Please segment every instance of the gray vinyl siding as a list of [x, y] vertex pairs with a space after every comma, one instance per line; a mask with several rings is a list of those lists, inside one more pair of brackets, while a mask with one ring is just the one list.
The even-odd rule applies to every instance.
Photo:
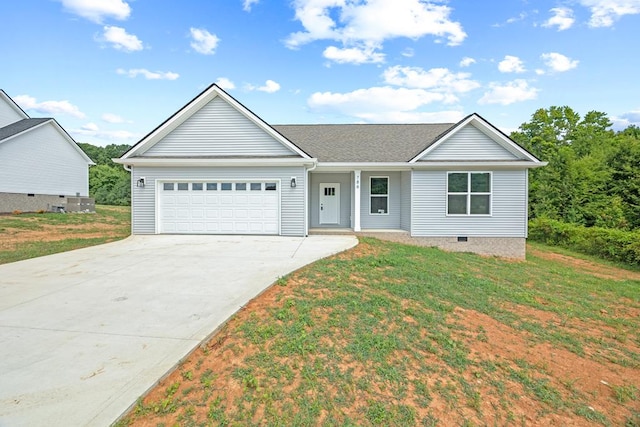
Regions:
[[77, 192], [84, 197], [88, 196], [88, 163], [81, 155], [57, 129], [52, 122], [48, 122], [0, 143], [0, 192], [13, 193], [28, 193], [48, 195], [60, 195], [75, 196]]
[[[298, 167], [207, 167], [132, 167], [132, 182], [136, 182], [138, 178], [145, 177], [146, 185], [142, 189], [133, 185], [132, 190], [133, 207], [132, 214], [132, 230], [134, 234], [156, 234], [156, 181], [169, 179], [178, 180], [209, 180], [276, 179], [280, 180], [280, 223], [281, 235], [300, 236], [305, 235], [304, 212], [304, 204], [305, 170], [303, 166]], [[295, 175], [297, 183], [296, 188], [291, 188], [290, 181]]]
[[[309, 211], [310, 217], [310, 228], [317, 228], [321, 227], [325, 228], [351, 228], [351, 202], [352, 198], [351, 191], [351, 173], [311, 173], [310, 175], [310, 207]], [[338, 224], [319, 224], [319, 187], [321, 183], [340, 183], [340, 216]]]
[[442, 237], [453, 236], [488, 237], [526, 237], [527, 231], [527, 170], [503, 170], [492, 172], [492, 216], [446, 216], [446, 195], [447, 171], [413, 171], [413, 205], [411, 221], [411, 236]]
[[[401, 176], [400, 172], [362, 172], [361, 177], [361, 229], [400, 229], [401, 217]], [[383, 177], [389, 177], [389, 213], [385, 215], [370, 214], [370, 176]]]
[[400, 228], [410, 232], [411, 224], [411, 171], [402, 171], [401, 174], [401, 201], [400, 205], [401, 213], [400, 224]]
[[419, 161], [450, 160], [515, 160], [517, 157], [471, 124], [469, 124], [457, 132], [439, 146], [422, 158]]
[[288, 156], [296, 154], [270, 135], [240, 112], [217, 96], [145, 152], [143, 156]]

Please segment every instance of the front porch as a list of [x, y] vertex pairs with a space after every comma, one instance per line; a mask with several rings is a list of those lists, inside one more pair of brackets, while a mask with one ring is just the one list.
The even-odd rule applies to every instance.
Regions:
[[341, 171], [315, 171], [310, 174], [309, 180], [308, 207], [309, 234], [321, 233], [340, 234], [366, 232], [406, 232], [410, 231], [411, 205], [411, 180], [410, 171], [378, 171], [345, 170]]

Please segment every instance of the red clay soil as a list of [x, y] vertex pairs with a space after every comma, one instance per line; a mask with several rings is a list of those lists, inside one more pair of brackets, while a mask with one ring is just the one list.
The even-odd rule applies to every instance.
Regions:
[[[415, 391], [411, 385], [404, 398], [390, 397], [395, 403], [407, 405], [415, 409], [418, 422], [428, 416], [438, 420], [438, 426], [460, 425], [461, 420], [466, 420], [475, 425], [578, 426], [599, 424], [569, 410], [553, 410], [527, 393], [522, 382], [510, 380], [505, 372], [527, 372], [532, 381], [539, 380], [558, 391], [563, 401], [570, 401], [577, 396], [588, 403], [585, 410], [605, 415], [613, 425], [622, 426], [640, 412], [640, 397], [627, 403], [624, 410], [616, 399], [613, 387], [627, 385], [640, 386], [639, 369], [613, 363], [604, 358], [595, 358], [588, 347], [582, 357], [563, 348], [534, 340], [524, 331], [515, 329], [477, 311], [456, 308], [450, 316], [449, 323], [459, 326], [453, 334], [467, 345], [473, 367], [460, 372], [454, 372], [433, 354], [426, 353], [421, 356], [430, 359], [434, 367], [434, 373], [426, 382], [432, 391], [437, 384], [447, 384], [454, 375], [460, 375], [478, 391], [480, 396], [477, 406], [458, 404], [454, 408], [440, 395], [433, 392], [427, 407], [416, 404]], [[175, 396], [181, 396], [185, 389], [184, 372], [202, 373], [211, 370], [213, 378], [207, 397], [199, 387], [182, 399], [210, 404], [194, 405], [193, 419], [208, 422], [207, 412], [216, 396], [223, 396], [221, 405], [231, 409], [245, 390], [244, 385], [230, 374], [238, 367], [242, 367], [247, 357], [261, 351], [244, 337], [234, 333], [241, 325], [252, 319], [266, 318], [269, 309], [292, 297], [294, 290], [307, 282], [295, 273], [285, 286], [274, 285], [247, 305], [209, 342], [197, 350], [144, 398], [145, 406], [166, 399], [168, 385], [182, 382]], [[541, 324], [555, 323], [581, 330], [595, 338], [608, 340], [607, 329], [603, 324], [584, 322], [571, 323], [555, 314], [527, 307], [504, 307]], [[635, 273], [565, 256], [529, 249], [536, 256], [548, 257], [608, 277], [627, 278], [638, 277]], [[130, 425], [141, 427], [181, 425], [180, 411], [163, 415], [151, 414], [129, 419]], [[362, 424], [369, 424], [357, 408], [367, 404], [366, 398], [355, 396], [352, 412], [341, 410], [343, 414]], [[351, 368], [353, 377], [358, 378], [367, 375], [367, 366], [350, 361], [339, 367], [343, 373]], [[339, 256], [349, 258], [371, 253], [371, 246], [361, 245]], [[629, 316], [639, 316], [638, 312], [625, 311], [623, 303], [610, 309]], [[492, 364], [501, 368], [494, 374], [488, 371], [478, 371], [478, 366]], [[503, 381], [505, 389], [502, 395], [496, 393], [494, 381]], [[298, 384], [295, 380], [282, 391], [295, 393]], [[388, 391], [374, 384], [372, 392], [383, 396]], [[265, 408], [261, 406], [253, 419], [259, 424]], [[640, 351], [636, 344], [629, 342], [624, 346], [634, 352]], [[318, 424], [322, 424], [326, 414], [322, 414]], [[411, 357], [405, 354], [397, 354], [398, 358]], [[457, 390], [462, 402], [467, 399]], [[407, 317], [406, 322], [416, 322]]]

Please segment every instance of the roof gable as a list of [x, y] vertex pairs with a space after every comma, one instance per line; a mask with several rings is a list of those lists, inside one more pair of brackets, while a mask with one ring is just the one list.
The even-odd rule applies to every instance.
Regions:
[[66, 143], [70, 144], [82, 159], [89, 165], [93, 165], [94, 163], [84, 152], [67, 132], [52, 118], [32, 118], [24, 119], [4, 127], [0, 128], [0, 147], [5, 143], [21, 135], [28, 136], [29, 133], [43, 126], [52, 126]]
[[422, 151], [411, 159], [409, 163], [433, 161], [527, 161], [541, 163], [538, 159], [515, 142], [480, 116], [474, 113], [462, 120], [438, 137]]
[[134, 157], [276, 157], [291, 156], [309, 159], [310, 156], [217, 86], [213, 84], [136, 144], [122, 156], [121, 160]]
[[0, 127], [6, 126], [10, 124], [18, 121], [23, 119], [27, 119], [30, 117], [0, 88]]

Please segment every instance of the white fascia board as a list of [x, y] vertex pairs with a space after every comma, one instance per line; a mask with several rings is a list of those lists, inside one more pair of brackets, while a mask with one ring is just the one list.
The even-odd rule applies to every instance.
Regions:
[[388, 171], [403, 170], [411, 170], [413, 165], [406, 162], [319, 162], [315, 171], [320, 172], [336, 171], [336, 172], [357, 170], [368, 171], [375, 171], [384, 169]]
[[255, 167], [264, 166], [268, 167], [275, 166], [312, 166], [316, 164], [317, 160], [312, 158], [308, 159], [294, 158], [253, 159], [219, 159], [187, 158], [183, 159], [177, 158], [158, 158], [148, 157], [146, 158], [137, 158], [123, 159], [125, 158], [112, 159], [115, 163], [122, 164], [126, 166], [171, 167], [181, 166], [192, 167], [204, 166], [209, 167], [224, 167], [247, 166]]
[[428, 170], [466, 169], [471, 170], [494, 169], [527, 169], [545, 166], [547, 162], [534, 162], [522, 160], [520, 161], [454, 161], [420, 162], [416, 163], [398, 162], [382, 162], [350, 163], [328, 162], [319, 162], [315, 172], [341, 172], [357, 170], [368, 171], [379, 171]]
[[30, 118], [27, 114], [9, 95], [4, 92], [4, 90], [0, 89], [0, 98], [3, 98], [8, 105], [14, 110], [24, 119], [28, 119]]
[[515, 161], [470, 161], [466, 162], [462, 161], [454, 161], [420, 162], [411, 164], [413, 170], [449, 170], [453, 169], [466, 170], [498, 170], [521, 169], [531, 169], [546, 166], [548, 162], [543, 162], [539, 161], [535, 162], [524, 160], [519, 160]]
[[151, 146], [163, 138], [206, 104], [217, 96], [217, 92], [215, 90], [216, 86], [212, 86], [177, 112], [149, 134], [142, 140], [135, 145], [120, 158], [126, 159], [147, 150]]
[[227, 93], [220, 89], [217, 94], [224, 99], [246, 117], [275, 139], [297, 154], [306, 159], [310, 159], [311, 157], [288, 140], [282, 135], [276, 131], [262, 119], [241, 104]]
[[143, 153], [149, 148], [158, 142], [190, 117], [219, 95], [223, 99], [260, 128], [274, 138], [298, 155], [305, 159], [310, 159], [311, 157], [302, 151], [285, 138], [260, 118], [249, 110], [220, 88], [214, 84], [207, 90], [194, 99], [148, 135], [130, 150], [122, 156], [122, 159], [127, 159], [139, 153]]
[[443, 137], [411, 159], [408, 163], [415, 163], [441, 145], [465, 126], [473, 122], [479, 130], [485, 134], [508, 151], [529, 161], [535, 163], [542, 163], [536, 158], [506, 136], [501, 132], [498, 131], [491, 125], [479, 116], [474, 113], [465, 120], [458, 124]]
[[56, 130], [76, 151], [87, 163], [89, 165], [96, 165], [87, 155], [77, 144], [61, 126], [54, 119], [50, 119], [35, 126], [31, 127], [11, 136], [4, 139], [0, 142], [0, 144], [11, 140], [17, 137], [27, 134], [32, 131], [49, 124], [53, 125]]
[[44, 123], [52, 123], [57, 130], [69, 144], [70, 143], [73, 147], [82, 157], [89, 165], [96, 165], [71, 137], [57, 122], [57, 121], [53, 119]]

